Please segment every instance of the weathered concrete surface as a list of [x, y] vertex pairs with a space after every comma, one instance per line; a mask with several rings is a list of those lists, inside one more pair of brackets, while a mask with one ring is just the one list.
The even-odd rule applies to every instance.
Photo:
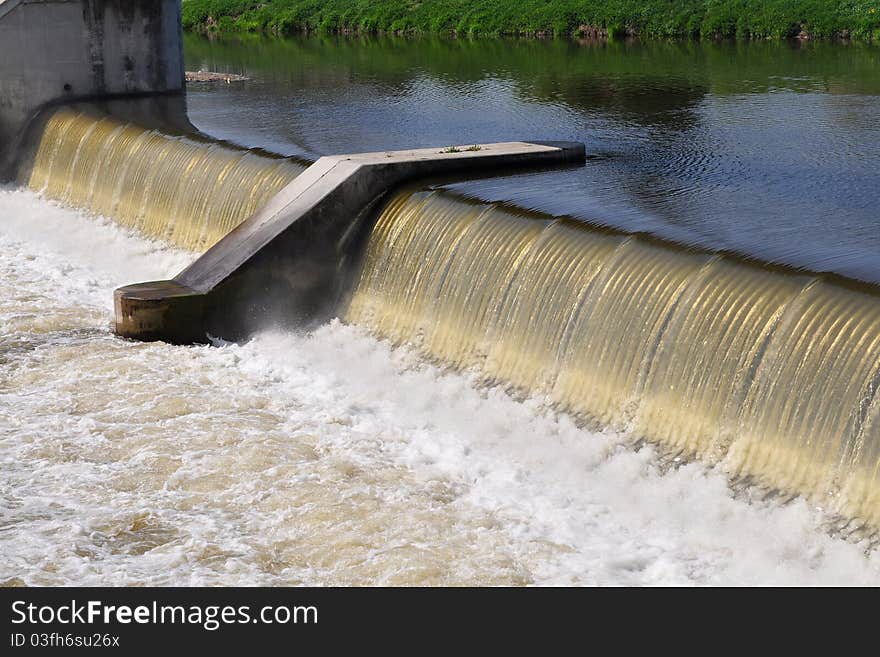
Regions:
[[131, 285], [116, 291], [114, 297], [117, 333], [146, 341], [169, 340], [168, 335], [174, 336], [173, 341], [179, 343], [193, 343], [205, 340], [203, 321], [205, 296], [174, 281], [160, 281], [149, 283]]
[[13, 164], [23, 143], [26, 126], [48, 105], [76, 101], [160, 93], [182, 94], [185, 88], [180, 17], [180, 0], [0, 0], [0, 180], [11, 178]]
[[565, 142], [513, 142], [481, 145], [478, 150], [445, 151], [430, 149], [322, 157], [267, 204], [174, 279], [119, 288], [115, 293], [116, 332], [125, 337], [183, 343], [207, 340], [208, 335], [232, 340], [243, 339], [258, 329], [276, 326], [307, 326], [333, 317], [356, 272], [365, 234], [369, 231], [376, 206], [391, 189], [410, 180], [505, 171], [520, 168], [584, 163], [584, 144]]

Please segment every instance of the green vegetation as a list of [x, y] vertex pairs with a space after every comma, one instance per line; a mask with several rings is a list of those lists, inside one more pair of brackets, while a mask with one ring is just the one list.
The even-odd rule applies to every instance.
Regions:
[[815, 38], [854, 38], [880, 40], [880, 0], [183, 0], [183, 20], [185, 29], [213, 32], [261, 32], [284, 35], [302, 32], [485, 35], [570, 36], [613, 38], [628, 35], [657, 38], [732, 38], [759, 39], [804, 36]]

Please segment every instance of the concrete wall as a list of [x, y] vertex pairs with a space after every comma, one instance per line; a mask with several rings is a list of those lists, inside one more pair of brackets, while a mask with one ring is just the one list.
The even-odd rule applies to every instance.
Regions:
[[0, 0], [0, 179], [9, 178], [9, 168], [19, 147], [24, 128], [47, 104], [80, 100], [154, 93], [182, 93], [185, 86], [180, 18], [180, 0]]
[[262, 208], [226, 236], [173, 280], [144, 283], [120, 288], [115, 293], [116, 333], [124, 337], [182, 343], [206, 341], [208, 334], [231, 340], [243, 340], [258, 330], [273, 327], [306, 327], [324, 322], [336, 314], [357, 273], [364, 241], [375, 217], [374, 210], [390, 190], [408, 181], [503, 173], [528, 168], [584, 164], [584, 144], [565, 142], [514, 142], [481, 145], [478, 149], [442, 150], [438, 148], [322, 157]]

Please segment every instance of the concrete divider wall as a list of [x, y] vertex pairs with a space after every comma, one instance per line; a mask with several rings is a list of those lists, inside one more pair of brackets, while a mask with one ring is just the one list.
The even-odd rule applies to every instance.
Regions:
[[180, 16], [180, 0], [0, 0], [0, 180], [12, 179], [14, 163], [24, 142], [25, 127], [47, 105], [87, 99], [98, 99], [160, 93], [182, 94], [185, 87]]
[[256, 330], [272, 327], [301, 327], [321, 322], [335, 315], [357, 269], [358, 258], [376, 206], [391, 189], [407, 181], [453, 175], [460, 176], [522, 168], [584, 163], [584, 144], [567, 142], [511, 142], [454, 150], [428, 149], [322, 157], [263, 207], [172, 280], [131, 285], [115, 291], [116, 333], [125, 337], [183, 343], [207, 341], [208, 335], [233, 340], [244, 339]]

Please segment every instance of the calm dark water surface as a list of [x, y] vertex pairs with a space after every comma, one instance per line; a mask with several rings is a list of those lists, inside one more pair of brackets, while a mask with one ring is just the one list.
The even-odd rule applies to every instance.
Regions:
[[568, 41], [317, 38], [218, 40], [186, 37], [187, 68], [242, 73], [252, 78], [247, 82], [190, 85], [188, 102], [192, 121], [205, 132], [251, 146], [311, 157], [325, 154], [526, 139], [555, 139], [584, 141], [591, 157], [583, 167], [461, 183], [451, 186], [467, 195], [575, 217], [631, 231], [644, 231], [691, 245], [734, 251], [768, 261], [880, 282], [880, 46], [829, 44], [582, 44]]

